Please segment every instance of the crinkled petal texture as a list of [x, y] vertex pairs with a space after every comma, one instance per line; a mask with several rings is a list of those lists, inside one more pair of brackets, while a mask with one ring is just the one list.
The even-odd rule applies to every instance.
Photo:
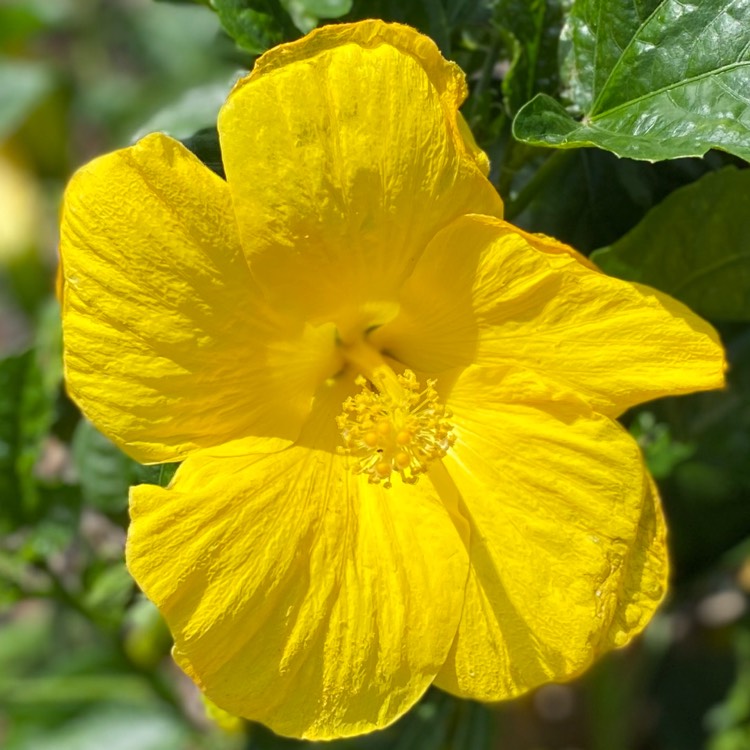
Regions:
[[624, 644], [644, 627], [664, 594], [667, 568], [663, 520], [656, 493], [635, 441], [611, 418], [631, 405], [662, 395], [719, 387], [723, 384], [724, 356], [715, 331], [678, 302], [656, 291], [607, 277], [571, 249], [549, 238], [527, 234], [495, 218], [474, 215], [461, 217], [435, 235], [402, 288], [398, 316], [372, 333], [373, 343], [410, 368], [436, 376], [453, 416], [457, 442], [443, 461], [461, 497], [461, 517], [469, 520], [471, 568], [461, 622], [452, 651], [435, 684], [453, 693], [482, 700], [508, 699], [545, 682], [568, 680], [586, 668], [599, 653]]
[[475, 145], [456, 110], [467, 94], [461, 69], [443, 59], [432, 41], [407, 27], [369, 21], [358, 24], [324, 27], [300, 41], [271, 50], [259, 60], [253, 73], [236, 86], [218, 117], [223, 157], [243, 242], [254, 275], [277, 303], [297, 308], [311, 320], [334, 320], [343, 339], [388, 320], [395, 313], [399, 287], [436, 231], [469, 210], [500, 217], [503, 204], [485, 176], [487, 159]]
[[453, 413], [457, 442], [444, 462], [462, 498], [461, 517], [469, 519], [471, 568], [460, 626], [449, 658], [435, 683], [452, 693], [481, 700], [500, 700], [515, 696], [547, 681], [565, 681], [583, 671], [600, 653], [624, 644], [645, 626], [666, 590], [667, 562], [662, 515], [637, 444], [617, 422], [596, 413], [579, 397], [556, 389], [534, 375], [514, 369], [471, 366], [462, 372], [452, 387], [447, 401]]
[[401, 485], [387, 491], [351, 474], [336, 451], [335, 415], [353, 386], [346, 378], [322, 387], [312, 415], [296, 446], [275, 454], [219, 458], [204, 450], [185, 460], [169, 489], [141, 485], [130, 492], [132, 521], [127, 548], [128, 566], [139, 584], [164, 614], [175, 638], [174, 656], [182, 668], [225, 710], [263, 722], [280, 734], [312, 738], [329, 738], [362, 733], [389, 724], [410, 707], [431, 683], [446, 659], [457, 628], [468, 570], [467, 538], [457, 510], [458, 498], [444, 471], [413, 486]]
[[72, 397], [95, 424], [139, 461], [177, 461], [192, 451], [250, 435], [262, 436], [284, 446], [297, 436], [321, 378], [337, 367], [333, 326], [316, 327], [293, 317], [281, 317], [265, 306], [241, 251], [228, 186], [178, 143], [162, 135], [152, 135], [135, 146], [101, 157], [77, 172], [66, 191], [61, 230], [61, 252], [64, 283], [62, 293], [66, 383]]
[[616, 416], [632, 405], [662, 396], [722, 387], [725, 367], [722, 347], [713, 328], [680, 303], [654, 289], [609, 277], [579, 261], [572, 250], [548, 238], [524, 233], [503, 221], [481, 216], [463, 216], [436, 235], [402, 289], [399, 316], [372, 334], [374, 342], [414, 369], [434, 373], [473, 363], [483, 365], [517, 365], [556, 383], [561, 388], [582, 395], [597, 411]]

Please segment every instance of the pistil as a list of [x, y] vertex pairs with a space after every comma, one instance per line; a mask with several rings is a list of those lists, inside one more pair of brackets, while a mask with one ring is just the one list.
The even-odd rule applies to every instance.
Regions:
[[426, 473], [431, 463], [444, 457], [455, 440], [448, 410], [440, 403], [434, 380], [427, 380], [424, 388], [411, 370], [405, 370], [403, 374], [397, 375], [377, 350], [363, 340], [343, 348], [342, 354], [360, 373], [355, 382], [362, 389], [344, 402], [342, 413], [336, 420], [344, 442], [342, 452], [355, 460], [352, 466], [354, 473], [367, 475], [368, 481], [390, 488], [392, 474], [397, 473], [406, 484], [414, 484], [422, 473]]

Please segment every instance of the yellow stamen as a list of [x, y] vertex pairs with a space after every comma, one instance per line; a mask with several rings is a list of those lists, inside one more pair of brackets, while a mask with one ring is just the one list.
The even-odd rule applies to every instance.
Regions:
[[360, 375], [356, 381], [362, 390], [344, 402], [342, 414], [336, 420], [344, 441], [343, 453], [356, 459], [353, 469], [354, 473], [367, 474], [369, 482], [391, 487], [391, 474], [397, 473], [405, 483], [415, 483], [420, 475], [426, 472], [433, 461], [444, 457], [455, 441], [449, 420], [451, 415], [439, 401], [434, 380], [428, 380], [424, 389], [418, 382], [414, 373], [408, 369], [401, 375], [396, 375], [378, 352], [364, 342], [344, 348], [344, 356], [367, 377]]

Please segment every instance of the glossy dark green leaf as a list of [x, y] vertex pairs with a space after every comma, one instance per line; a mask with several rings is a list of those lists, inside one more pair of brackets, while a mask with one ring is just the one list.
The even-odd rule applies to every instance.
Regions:
[[694, 183], [676, 191], [648, 213], [636, 227], [615, 243], [594, 253], [592, 257], [605, 271], [621, 278], [646, 283], [672, 295], [709, 319], [745, 321], [750, 319], [750, 172], [729, 167], [706, 175]]
[[215, 127], [200, 130], [189, 137], [182, 140], [183, 144], [214, 172], [225, 180], [225, 175], [221, 153], [218, 132]]
[[533, 145], [573, 148], [591, 146], [607, 149], [621, 156], [652, 161], [705, 154], [711, 148], [721, 149], [750, 161], [750, 22], [750, 0], [718, 0], [689, 4], [676, 0], [664, 0], [649, 16], [652, 4], [630, 0], [575, 0], [563, 36], [566, 47], [563, 69], [572, 105], [569, 109], [545, 94], [538, 95], [520, 110], [514, 123], [514, 136]]
[[639, 222], [648, 210], [675, 190], [699, 178], [713, 168], [720, 169], [727, 157], [714, 151], [705, 159], [684, 159], [653, 163], [618, 158], [609, 152], [600, 149], [583, 148], [552, 153], [538, 172], [532, 172], [531, 177], [514, 198], [506, 203], [506, 218], [525, 229], [549, 234], [587, 254], [616, 241]]
[[293, 25], [289, 16], [278, 0], [211, 0], [211, 6], [216, 12], [226, 32], [234, 39], [238, 46], [252, 54], [260, 54], [275, 45], [298, 36], [298, 32]]
[[590, 111], [598, 95], [605, 87], [611, 71], [617, 66], [624, 52], [633, 41], [640, 27], [647, 22], [651, 14], [660, 5], [660, 0], [574, 0], [560, 36], [561, 67], [566, 86], [565, 96], [582, 112]]

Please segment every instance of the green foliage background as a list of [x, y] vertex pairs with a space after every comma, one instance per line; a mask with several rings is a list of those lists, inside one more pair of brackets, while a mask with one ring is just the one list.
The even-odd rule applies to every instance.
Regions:
[[732, 363], [727, 391], [655, 402], [625, 415], [624, 421], [640, 442], [663, 492], [675, 572], [669, 601], [637, 644], [611, 655], [571, 686], [548, 686], [521, 700], [487, 708], [431, 691], [409, 715], [385, 732], [334, 744], [346, 749], [569, 750], [746, 750], [750, 742], [750, 181], [750, 0], [571, 0], [202, 0], [165, 3], [141, 0], [6, 0], [0, 7], [0, 406], [0, 746], [8, 750], [95, 750], [284, 749], [310, 744], [281, 740], [256, 725], [224, 730], [208, 718], [195, 690], [169, 660], [170, 637], [153, 607], [137, 592], [122, 563], [129, 485], [141, 482], [167, 483], [175, 466], [143, 467], [126, 457], [79, 415], [64, 393], [54, 286], [57, 207], [65, 180], [78, 164], [157, 129], [181, 139], [213, 169], [222, 172], [214, 118], [233, 81], [265, 49], [332, 20], [376, 17], [408, 23], [427, 33], [467, 72], [472, 93], [463, 111], [493, 163], [491, 177], [506, 201], [508, 219], [574, 244], [613, 275], [650, 284], [681, 299], [719, 328]]

